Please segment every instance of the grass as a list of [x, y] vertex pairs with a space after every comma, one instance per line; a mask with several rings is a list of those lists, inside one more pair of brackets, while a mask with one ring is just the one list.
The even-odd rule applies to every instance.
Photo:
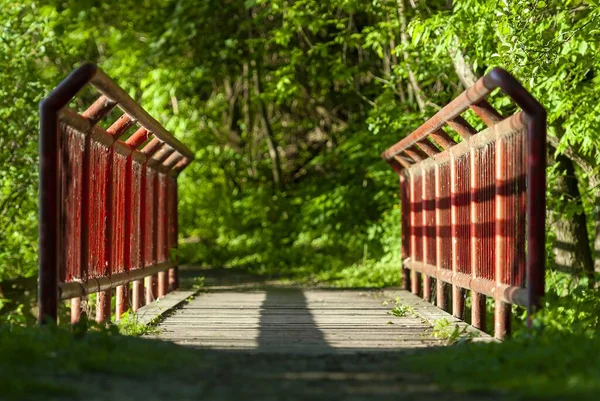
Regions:
[[[537, 400], [546, 399], [583, 400], [597, 400], [600, 390], [600, 295], [596, 290], [590, 289], [583, 283], [563, 289], [548, 280], [550, 284], [545, 299], [545, 306], [534, 318], [534, 329], [517, 331], [514, 337], [499, 343], [489, 343], [458, 341], [456, 345], [415, 355], [411, 361], [416, 371], [429, 375], [445, 389], [462, 392], [478, 392], [492, 390], [511, 394], [511, 399]], [[451, 325], [442, 323], [433, 328], [444, 335], [451, 333]]]
[[511, 394], [512, 399], [532, 399], [596, 400], [600, 391], [600, 339], [570, 334], [560, 334], [559, 333], [517, 338], [499, 343], [463, 343], [421, 354], [415, 354], [411, 360], [413, 368], [418, 372], [429, 375], [445, 389], [461, 392], [478, 392], [492, 390]]
[[[101, 394], [141, 379], [155, 376], [158, 381], [168, 379], [177, 382], [186, 379], [185, 372], [173, 367], [191, 367], [199, 361], [201, 353], [168, 343], [120, 335], [117, 328], [99, 330], [81, 331], [58, 327], [23, 327], [6, 325], [0, 329], [0, 392], [2, 399], [12, 400], [33, 399], [37, 398], [42, 399], [88, 398], [88, 394]], [[144, 393], [147, 387], [139, 389]]]

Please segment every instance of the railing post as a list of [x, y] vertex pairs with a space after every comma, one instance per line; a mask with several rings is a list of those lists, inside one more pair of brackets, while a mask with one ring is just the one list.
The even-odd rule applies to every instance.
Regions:
[[80, 296], [75, 298], [71, 298], [70, 303], [70, 312], [71, 324], [75, 324], [79, 322], [80, 321], [81, 311], [81, 300]]
[[135, 312], [143, 305], [143, 281], [141, 280], [135, 280], [132, 284], [132, 311]]
[[117, 321], [120, 320], [122, 314], [126, 312], [129, 308], [129, 283], [116, 287], [116, 313], [115, 317]]
[[108, 319], [110, 322], [111, 312], [111, 290], [102, 291], [97, 293], [96, 312], [96, 323], [102, 323]]
[[145, 278], [145, 303], [148, 304], [154, 301], [155, 300], [155, 296], [153, 290], [155, 286], [155, 275], [150, 275]]

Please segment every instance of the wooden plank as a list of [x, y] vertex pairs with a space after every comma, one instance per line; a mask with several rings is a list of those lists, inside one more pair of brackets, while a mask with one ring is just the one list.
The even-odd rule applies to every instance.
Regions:
[[143, 325], [149, 325], [159, 319], [165, 314], [185, 301], [196, 293], [196, 291], [174, 291], [161, 298], [138, 309], [137, 313], [134, 315], [137, 322]]
[[[409, 349], [443, 345], [443, 341], [433, 338], [431, 334], [433, 322], [438, 319], [447, 319], [453, 324], [465, 325], [449, 314], [436, 308], [406, 291], [303, 289], [292, 287], [261, 287], [237, 291], [233, 289], [207, 291], [201, 294], [174, 312], [157, 326], [159, 333], [150, 336], [163, 340], [200, 348], [242, 350], [263, 353], [275, 353], [288, 352], [296, 354], [351, 353], [368, 351]], [[399, 317], [388, 314], [396, 303], [411, 307], [415, 314]], [[486, 338], [485, 333], [476, 333], [482, 338]]]

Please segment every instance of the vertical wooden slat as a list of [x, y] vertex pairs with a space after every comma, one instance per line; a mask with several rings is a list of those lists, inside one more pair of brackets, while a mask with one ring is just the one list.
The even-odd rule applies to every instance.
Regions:
[[[112, 149], [100, 142], [91, 139], [90, 143], [89, 188], [89, 271], [89, 278], [108, 276], [110, 266], [110, 240], [107, 236], [111, 231], [109, 227], [111, 208], [110, 204], [112, 169]], [[110, 292], [105, 291], [98, 294], [96, 309], [96, 322], [104, 322], [110, 315]]]
[[[63, 282], [70, 282], [84, 279], [85, 275], [82, 263], [82, 256], [84, 244], [82, 236], [83, 205], [85, 197], [83, 186], [86, 178], [85, 159], [87, 135], [61, 122], [59, 127], [63, 148], [63, 162], [66, 164], [62, 166], [60, 175], [62, 180], [61, 209], [62, 220], [64, 224], [63, 233], [63, 241], [65, 248], [63, 254], [64, 262], [59, 272], [59, 280]], [[79, 322], [81, 310], [80, 306], [81, 298], [72, 298], [71, 303], [71, 323]]]
[[[132, 229], [133, 233], [132, 254], [132, 260], [133, 266], [137, 269], [142, 268], [145, 264], [146, 217], [146, 164], [136, 157], [138, 154], [134, 152], [133, 173], [134, 178], [132, 184], [137, 190], [132, 191], [135, 195], [132, 199]], [[132, 288], [132, 309], [135, 311], [146, 303], [144, 280], [134, 281]]]
[[[159, 185], [158, 172], [155, 167], [149, 167], [149, 169], [153, 170], [153, 187], [150, 195], [152, 198], [153, 203], [152, 226], [153, 230], [152, 235], [152, 264], [156, 264], [158, 260], [159, 245], [158, 241], [159, 237], [159, 229], [158, 225], [159, 221]], [[159, 298], [159, 274], [154, 274], [152, 282], [152, 291], [153, 299], [155, 300]]]
[[[423, 251], [423, 261], [429, 265], [435, 265], [436, 261], [435, 252], [436, 252], [435, 235], [436, 228], [435, 223], [435, 166], [432, 160], [422, 162], [422, 227]], [[432, 296], [432, 278], [427, 274], [423, 272], [423, 297], [427, 302], [431, 302]]]
[[[146, 164], [145, 167], [145, 189], [143, 194], [145, 201], [143, 209], [144, 211], [144, 253], [143, 266], [149, 266], [155, 263], [155, 213], [155, 170]], [[145, 281], [145, 300], [146, 304], [153, 302], [156, 298], [156, 293], [152, 290], [156, 285], [156, 281], [155, 276], [148, 276]]]
[[[469, 176], [469, 167], [468, 158], [466, 165], [464, 156], [457, 156], [453, 153], [451, 153], [450, 161], [451, 165], [451, 220], [452, 242], [452, 268], [453, 274], [464, 272], [465, 263], [468, 265], [469, 248], [470, 248], [468, 219], [469, 195], [468, 190], [470, 181]], [[454, 284], [452, 286], [452, 312], [454, 316], [464, 320], [465, 306], [464, 300], [465, 294], [465, 290]]]
[[[451, 241], [449, 241], [451, 235], [450, 228], [450, 196], [448, 179], [450, 166], [448, 161], [441, 163], [436, 160], [435, 169], [435, 208], [436, 230], [436, 270], [439, 276], [443, 270], [447, 270], [451, 265]], [[436, 282], [436, 305], [440, 308], [446, 311], [450, 311], [450, 299], [449, 294], [450, 286], [439, 278]]]
[[[502, 284], [504, 271], [510, 244], [508, 219], [515, 217], [507, 215], [510, 198], [507, 165], [507, 146], [505, 138], [499, 138], [496, 142], [496, 164], [495, 183], [496, 189], [495, 210], [496, 228], [495, 232], [496, 242], [495, 275], [497, 284]], [[494, 327], [494, 336], [499, 339], [503, 339], [510, 330], [510, 306], [499, 300], [495, 300]]]
[[410, 184], [407, 170], [405, 170], [399, 174], [400, 182], [401, 214], [402, 244], [402, 257], [401, 276], [402, 274], [401, 283], [402, 289], [409, 291], [410, 271], [404, 264], [406, 259], [410, 257], [410, 243], [411, 233], [410, 235], [411, 228], [410, 221], [411, 216], [410, 209], [411, 211], [410, 202]]
[[[414, 167], [410, 172], [410, 202], [411, 206], [410, 210], [411, 232], [411, 242], [410, 247], [411, 263], [416, 264], [422, 261], [422, 245], [421, 232], [422, 228], [421, 213], [422, 208], [421, 199], [421, 180], [420, 165], [415, 169]], [[413, 270], [411, 272], [411, 292], [416, 295], [421, 295], [421, 288], [420, 283], [421, 275], [417, 271]]]
[[[156, 245], [157, 263], [166, 262], [167, 260], [167, 238], [168, 234], [167, 221], [168, 209], [167, 184], [165, 172], [161, 171], [157, 174], [157, 181], [156, 194], [157, 198], [156, 202], [157, 208], [157, 219], [156, 223], [157, 227], [156, 232]], [[160, 298], [165, 296], [168, 291], [168, 271], [163, 271], [158, 273], [158, 297]]]
[[[170, 173], [167, 179], [168, 184], [169, 210], [168, 226], [169, 228], [169, 238], [168, 249], [169, 255], [166, 256], [177, 264], [177, 257], [176, 253], [178, 245], [178, 191], [177, 176]], [[169, 291], [172, 291], [178, 288], [179, 283], [178, 276], [178, 269], [176, 265], [174, 268], [169, 269]], [[171, 252], [175, 253], [171, 258], [170, 254]]]
[[[164, 206], [164, 245], [165, 261], [169, 261], [170, 259], [171, 240], [170, 236], [171, 212], [171, 206], [172, 201], [170, 180], [167, 172], [164, 176], [164, 199], [165, 197]], [[171, 279], [170, 276], [170, 268], [167, 272], [166, 287], [166, 293], [173, 291], [170, 284]]]
[[[477, 279], [481, 264], [480, 256], [484, 250], [483, 248], [481, 226], [484, 222], [483, 218], [482, 191], [485, 182], [482, 181], [481, 148], [471, 146], [469, 154], [470, 160], [470, 230], [471, 270], [473, 279]], [[485, 330], [486, 321], [485, 296], [471, 289], [471, 324], [475, 327], [481, 330]]]
[[[130, 166], [130, 156], [121, 149], [113, 151], [112, 194], [112, 214], [110, 246], [111, 270], [111, 274], [121, 273], [127, 271], [126, 264], [126, 256], [129, 252], [130, 224], [129, 220], [130, 195], [128, 195], [130, 182], [129, 170]], [[116, 300], [115, 319], [120, 320], [121, 316], [129, 307], [129, 285], [125, 284], [117, 287], [115, 292]]]
[[[124, 210], [124, 270], [129, 271], [134, 268], [136, 258], [134, 254], [137, 247], [137, 243], [136, 234], [138, 230], [136, 226], [137, 222], [133, 214], [138, 212], [135, 208], [137, 201], [137, 195], [135, 192], [134, 179], [136, 179], [134, 172], [134, 156], [132, 152], [131, 154], [127, 156], [125, 169]], [[137, 311], [139, 304], [135, 304], [129, 302], [129, 283], [126, 289], [117, 290], [117, 305], [119, 300], [120, 296], [124, 298], [120, 305], [125, 305], [125, 311], [131, 306], [132, 311]], [[122, 311], [117, 308], [117, 314], [116, 318], [120, 319]], [[139, 294], [137, 294], [136, 301], [139, 301]], [[134, 298], [132, 293], [130, 298]]]

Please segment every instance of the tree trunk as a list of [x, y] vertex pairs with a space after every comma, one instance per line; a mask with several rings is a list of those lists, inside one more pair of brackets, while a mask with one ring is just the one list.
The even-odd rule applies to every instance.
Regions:
[[[425, 102], [422, 96], [422, 91], [416, 78], [409, 64], [409, 54], [405, 50], [403, 53], [403, 57], [408, 73], [409, 83], [420, 111], [424, 111], [425, 107]], [[407, 30], [407, 25], [406, 10], [404, 0], [397, 0], [398, 10], [398, 15], [400, 27], [400, 37], [401, 43], [404, 47], [409, 41]]]
[[[556, 240], [553, 247], [553, 251], [557, 267], [561, 270], [578, 274], [584, 274], [593, 280], [594, 266], [586, 222], [586, 217], [584, 212], [573, 161], [565, 155], [559, 154], [556, 158], [556, 162], [561, 173], [557, 180], [555, 189], [557, 198], [564, 194], [568, 200], [562, 203], [556, 211], [558, 215], [552, 225], [556, 233]], [[579, 210], [571, 217], [567, 217], [565, 211], [570, 204]]]
[[455, 71], [462, 85], [466, 89], [474, 85], [478, 78], [473, 71], [472, 67], [467, 61], [460, 47], [459, 37], [454, 36], [452, 44], [449, 53], [452, 60]]
[[257, 63], [257, 67], [254, 72], [255, 88], [257, 94], [259, 105], [259, 115], [261, 122], [262, 128], [267, 140], [269, 155], [271, 159], [273, 180], [276, 187], [281, 188], [281, 182], [282, 172], [281, 168], [280, 157], [276, 140], [273, 133], [264, 102], [260, 96], [262, 92], [261, 76], [261, 72], [258, 61]]
[[[588, 184], [592, 191], [594, 199], [594, 224], [595, 222], [594, 239], [593, 268], [596, 273], [600, 273], [600, 180], [592, 162], [582, 155], [574, 148], [570, 146], [563, 150], [565, 157], [578, 166], [588, 177]], [[549, 136], [547, 138], [550, 148], [554, 150], [558, 148], [560, 141], [557, 137]], [[562, 120], [558, 119], [555, 123], [557, 127], [562, 127]], [[587, 274], [591, 279], [590, 287], [592, 285], [595, 278], [593, 274]], [[561, 137], [564, 133], [561, 128], [558, 133]]]

